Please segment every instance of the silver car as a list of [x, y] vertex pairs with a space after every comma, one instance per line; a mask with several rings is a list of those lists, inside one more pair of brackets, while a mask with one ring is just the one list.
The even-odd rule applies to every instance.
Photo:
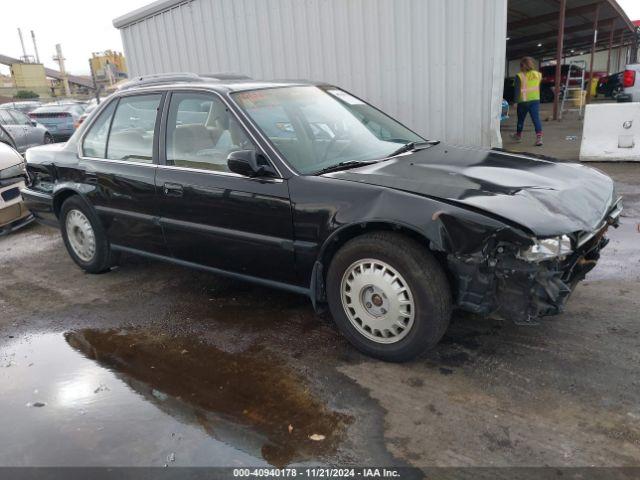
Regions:
[[19, 153], [23, 154], [28, 148], [53, 142], [53, 137], [46, 128], [35, 120], [30, 118], [20, 111], [11, 109], [0, 109], [0, 123], [4, 128], [11, 136], [16, 149]]

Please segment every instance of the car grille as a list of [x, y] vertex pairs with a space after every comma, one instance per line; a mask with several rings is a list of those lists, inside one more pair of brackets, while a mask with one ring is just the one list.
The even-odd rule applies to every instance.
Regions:
[[2, 199], [6, 202], [8, 202], [17, 198], [20, 196], [20, 191], [19, 187], [14, 187], [16, 188], [9, 189], [1, 193]]

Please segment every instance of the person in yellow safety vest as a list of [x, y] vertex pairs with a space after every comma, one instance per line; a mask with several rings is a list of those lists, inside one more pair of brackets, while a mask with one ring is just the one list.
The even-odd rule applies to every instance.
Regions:
[[517, 102], [517, 130], [513, 137], [518, 142], [522, 140], [522, 135], [525, 120], [528, 113], [530, 115], [534, 125], [536, 133], [536, 139], [535, 146], [543, 146], [542, 138], [543, 134], [539, 111], [540, 109], [540, 87], [542, 76], [540, 72], [535, 69], [535, 62], [533, 58], [529, 57], [523, 57], [520, 62], [520, 71], [516, 77], [514, 93], [516, 94]]

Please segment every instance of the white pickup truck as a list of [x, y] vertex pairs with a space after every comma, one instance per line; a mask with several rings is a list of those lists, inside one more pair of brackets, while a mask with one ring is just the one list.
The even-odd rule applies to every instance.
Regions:
[[626, 101], [636, 102], [640, 102], [640, 63], [634, 64], [627, 65], [623, 75], [623, 95]]

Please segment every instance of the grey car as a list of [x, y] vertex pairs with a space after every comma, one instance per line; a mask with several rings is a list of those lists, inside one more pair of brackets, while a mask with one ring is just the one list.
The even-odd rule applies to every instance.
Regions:
[[53, 142], [53, 137], [45, 127], [21, 112], [16, 110], [8, 109], [0, 109], [0, 124], [8, 134], [12, 137], [13, 145], [19, 153], [23, 154], [28, 148]]
[[28, 114], [30, 118], [37, 121], [45, 126], [49, 132], [57, 141], [67, 141], [73, 134], [85, 109], [83, 105], [77, 102], [64, 101], [41, 106]]

